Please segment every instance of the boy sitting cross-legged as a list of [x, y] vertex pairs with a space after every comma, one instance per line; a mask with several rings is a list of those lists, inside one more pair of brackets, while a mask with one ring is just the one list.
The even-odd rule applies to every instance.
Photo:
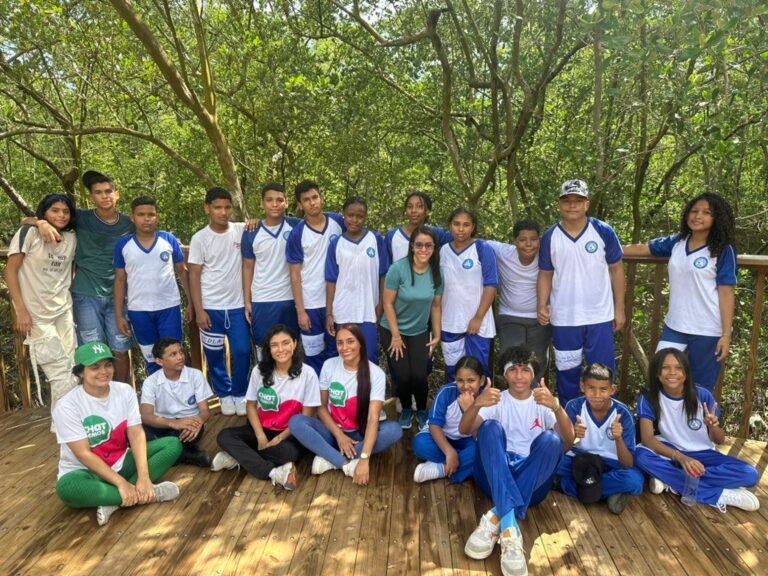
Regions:
[[474, 477], [477, 484], [492, 500], [494, 507], [481, 517], [479, 525], [466, 542], [465, 552], [470, 558], [485, 559], [491, 554], [497, 541], [501, 544], [501, 570], [504, 576], [522, 576], [527, 574], [527, 566], [521, 533], [516, 518], [523, 519], [529, 506], [540, 503], [546, 496], [564, 452], [570, 448], [574, 439], [574, 431], [570, 419], [542, 380], [539, 387], [530, 388], [539, 366], [535, 354], [525, 347], [512, 347], [501, 353], [499, 363], [508, 386], [507, 393], [491, 387], [486, 388], [465, 411], [459, 426], [461, 434], [475, 433], [477, 438]]
[[612, 513], [621, 514], [632, 496], [642, 494], [644, 479], [641, 471], [634, 466], [635, 434], [634, 420], [631, 412], [624, 404], [612, 398], [616, 388], [613, 382], [613, 376], [609, 367], [599, 363], [586, 366], [581, 377], [581, 390], [584, 396], [571, 400], [564, 409], [574, 425], [576, 438], [581, 439], [564, 458], [558, 471], [563, 492], [572, 497], [577, 498], [577, 486], [573, 473], [574, 455], [586, 453], [596, 455], [602, 459], [603, 466], [601, 499], [606, 499]]
[[152, 352], [156, 362], [161, 368], [145, 380], [142, 387], [140, 410], [143, 426], [148, 440], [172, 435], [178, 437], [182, 443], [182, 452], [177, 462], [203, 467], [210, 467], [211, 462], [209, 454], [198, 447], [204, 432], [204, 424], [210, 416], [207, 400], [214, 395], [201, 370], [185, 366], [185, 354], [180, 342], [172, 338], [162, 338], [154, 346]]

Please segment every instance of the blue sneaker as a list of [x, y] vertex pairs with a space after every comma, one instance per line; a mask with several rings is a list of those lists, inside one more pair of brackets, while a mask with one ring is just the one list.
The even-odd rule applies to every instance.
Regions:
[[399, 423], [402, 429], [406, 430], [411, 429], [414, 412], [413, 410], [404, 406], [399, 418]]
[[418, 410], [416, 416], [419, 429], [423, 429], [427, 426], [428, 418], [428, 414], [429, 414], [427, 410]]

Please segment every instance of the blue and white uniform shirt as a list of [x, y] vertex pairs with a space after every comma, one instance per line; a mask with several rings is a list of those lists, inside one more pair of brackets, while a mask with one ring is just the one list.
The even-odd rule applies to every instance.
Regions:
[[465, 435], [459, 432], [459, 426], [463, 413], [458, 401], [461, 393], [454, 381], [441, 387], [437, 393], [430, 408], [427, 425], [421, 432], [424, 433], [429, 433], [428, 429], [429, 425], [433, 425], [441, 427], [446, 438], [454, 440], [470, 436], [469, 434]]
[[116, 244], [113, 262], [114, 269], [125, 269], [127, 277], [127, 303], [129, 311], [157, 311], [180, 305], [181, 301], [175, 273], [175, 265], [184, 262], [184, 256], [177, 240], [170, 232], [156, 232], [155, 241], [149, 249], [145, 249], [134, 235], [123, 237]]
[[[626, 405], [614, 399], [612, 401], [612, 405], [604, 419], [600, 422], [596, 419], [586, 398], [583, 396], [572, 400], [565, 407], [566, 412], [572, 423], [576, 426], [576, 417], [580, 416], [582, 424], [586, 425], [586, 434], [574, 447], [579, 452], [585, 452], [598, 455], [602, 458], [618, 460], [618, 456], [615, 439], [612, 434], [611, 428], [614, 421], [620, 416], [620, 422], [623, 428], [622, 438], [627, 448], [633, 454], [635, 450], [635, 439], [636, 435], [633, 415]], [[574, 451], [568, 453], [573, 456]]]
[[302, 291], [305, 310], [325, 308], [326, 304], [326, 290], [325, 269], [326, 259], [331, 240], [342, 235], [344, 229], [343, 220], [339, 214], [331, 213], [326, 213], [326, 222], [323, 230], [314, 230], [306, 221], [302, 221], [294, 227], [288, 238], [286, 249], [286, 257], [288, 264], [301, 264]]
[[559, 223], [550, 228], [542, 237], [539, 255], [539, 268], [545, 271], [554, 271], [550, 301], [551, 308], [550, 323], [555, 326], [581, 326], [614, 321], [613, 295], [608, 266], [622, 261], [622, 251], [617, 235], [608, 224], [590, 217], [586, 226], [580, 235], [574, 238], [569, 235]]
[[[402, 227], [397, 227], [387, 232], [385, 236], [385, 243], [389, 254], [390, 264], [394, 263], [402, 259], [407, 257], [410, 240], [410, 238]], [[429, 225], [426, 226], [436, 233], [439, 245], [436, 249], [452, 241], [453, 237], [448, 231], [442, 228]]]
[[387, 254], [382, 236], [377, 232], [367, 229], [359, 241], [353, 241], [345, 235], [332, 239], [326, 259], [325, 274], [326, 281], [336, 284], [333, 306], [334, 321], [338, 324], [347, 323], [376, 322], [376, 307], [379, 302], [379, 279], [386, 275], [389, 264]]
[[[444, 280], [444, 291], [442, 301], [442, 331], [458, 334], [466, 333], [468, 325], [477, 312], [482, 297], [483, 289], [488, 286], [498, 287], [498, 275], [495, 253], [488, 244], [481, 240], [476, 240], [460, 252], [456, 252], [450, 243], [443, 246], [440, 251], [440, 265]], [[493, 338], [496, 334], [492, 306], [484, 316], [478, 335], [485, 338]]]
[[[699, 400], [695, 417], [689, 419], [686, 413], [683, 398], [672, 398], [662, 391], [659, 395], [660, 408], [662, 416], [658, 424], [659, 434], [656, 436], [657, 440], [672, 444], [677, 450], [690, 452], [714, 449], [714, 444], [710, 438], [704, 419], [703, 403], [706, 403], [710, 411], [714, 408], [715, 400], [711, 393], [704, 388], [696, 386], [696, 390]], [[657, 422], [657, 416], [642, 392], [638, 400], [637, 409], [638, 417], [647, 419], [653, 422]], [[719, 406], [716, 413], [719, 419], [720, 413]]]
[[241, 247], [243, 259], [256, 260], [251, 287], [251, 300], [258, 303], [269, 302], [281, 302], [293, 299], [290, 283], [290, 273], [286, 257], [286, 244], [293, 227], [288, 218], [284, 218], [279, 225], [268, 227], [262, 221], [256, 231], [243, 233]]
[[668, 269], [670, 289], [669, 309], [664, 322], [674, 330], [682, 333], [718, 337], [722, 336], [722, 327], [719, 303], [718, 286], [735, 286], [737, 282], [737, 272], [736, 253], [733, 245], [726, 245], [719, 257], [713, 257], [706, 245], [690, 252], [688, 246], [689, 238], [681, 239], [679, 233], [669, 236], [652, 240], [648, 245], [652, 255], [660, 257], [669, 257]]

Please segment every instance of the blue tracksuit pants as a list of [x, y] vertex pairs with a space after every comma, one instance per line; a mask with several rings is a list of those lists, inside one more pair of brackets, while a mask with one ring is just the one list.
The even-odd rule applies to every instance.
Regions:
[[[211, 322], [211, 327], [207, 330], [200, 330], [200, 334], [207, 365], [208, 380], [219, 398], [230, 396], [242, 397], [246, 395], [251, 359], [251, 346], [249, 326], [245, 318], [245, 312], [243, 308], [228, 310], [206, 310]], [[232, 372], [231, 378], [227, 369], [225, 349], [225, 338], [228, 340], [231, 358]]]
[[597, 362], [605, 364], [615, 372], [615, 353], [612, 321], [597, 324], [581, 326], [552, 326], [552, 337], [555, 359], [558, 395], [561, 405], [565, 406], [570, 400], [580, 396], [580, 378], [582, 370], [582, 364], [585, 360], [588, 365]]
[[[612, 495], [623, 493], [635, 496], [639, 495], [643, 492], [644, 478], [642, 471], [635, 467], [624, 468], [617, 460], [602, 458], [604, 467], [602, 479], [603, 487], [602, 500]], [[561, 483], [561, 488], [564, 493], [573, 498], [577, 498], [577, 484], [572, 474], [573, 455], [565, 455], [558, 469]]]
[[[457, 452], [459, 459], [459, 467], [456, 472], [450, 476], [450, 481], [455, 484], [461, 483], [471, 476], [474, 468], [476, 445], [474, 439], [470, 437], [455, 439], [445, 437], [449, 443]], [[413, 443], [413, 450], [417, 458], [425, 461], [439, 463], [444, 463], [446, 459], [445, 455], [432, 437], [427, 429], [415, 435]]]

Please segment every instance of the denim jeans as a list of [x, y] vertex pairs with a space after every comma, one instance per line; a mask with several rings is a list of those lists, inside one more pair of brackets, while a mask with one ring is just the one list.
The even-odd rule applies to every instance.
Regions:
[[[299, 414], [292, 417], [289, 423], [291, 433], [302, 445], [315, 454], [334, 464], [337, 468], [341, 468], [346, 462], [346, 458], [339, 450], [334, 436], [320, 420]], [[372, 452], [377, 453], [384, 451], [402, 438], [402, 430], [398, 423], [393, 421], [384, 421], [379, 424], [378, 433]], [[363, 445], [363, 436], [357, 431], [342, 431], [356, 442], [356, 453], [359, 458]]]
[[73, 314], [76, 326], [78, 345], [96, 341], [108, 343], [113, 352], [125, 352], [130, 350], [132, 344], [130, 336], [125, 336], [118, 330], [115, 317], [113, 297], [102, 297], [73, 293]]

